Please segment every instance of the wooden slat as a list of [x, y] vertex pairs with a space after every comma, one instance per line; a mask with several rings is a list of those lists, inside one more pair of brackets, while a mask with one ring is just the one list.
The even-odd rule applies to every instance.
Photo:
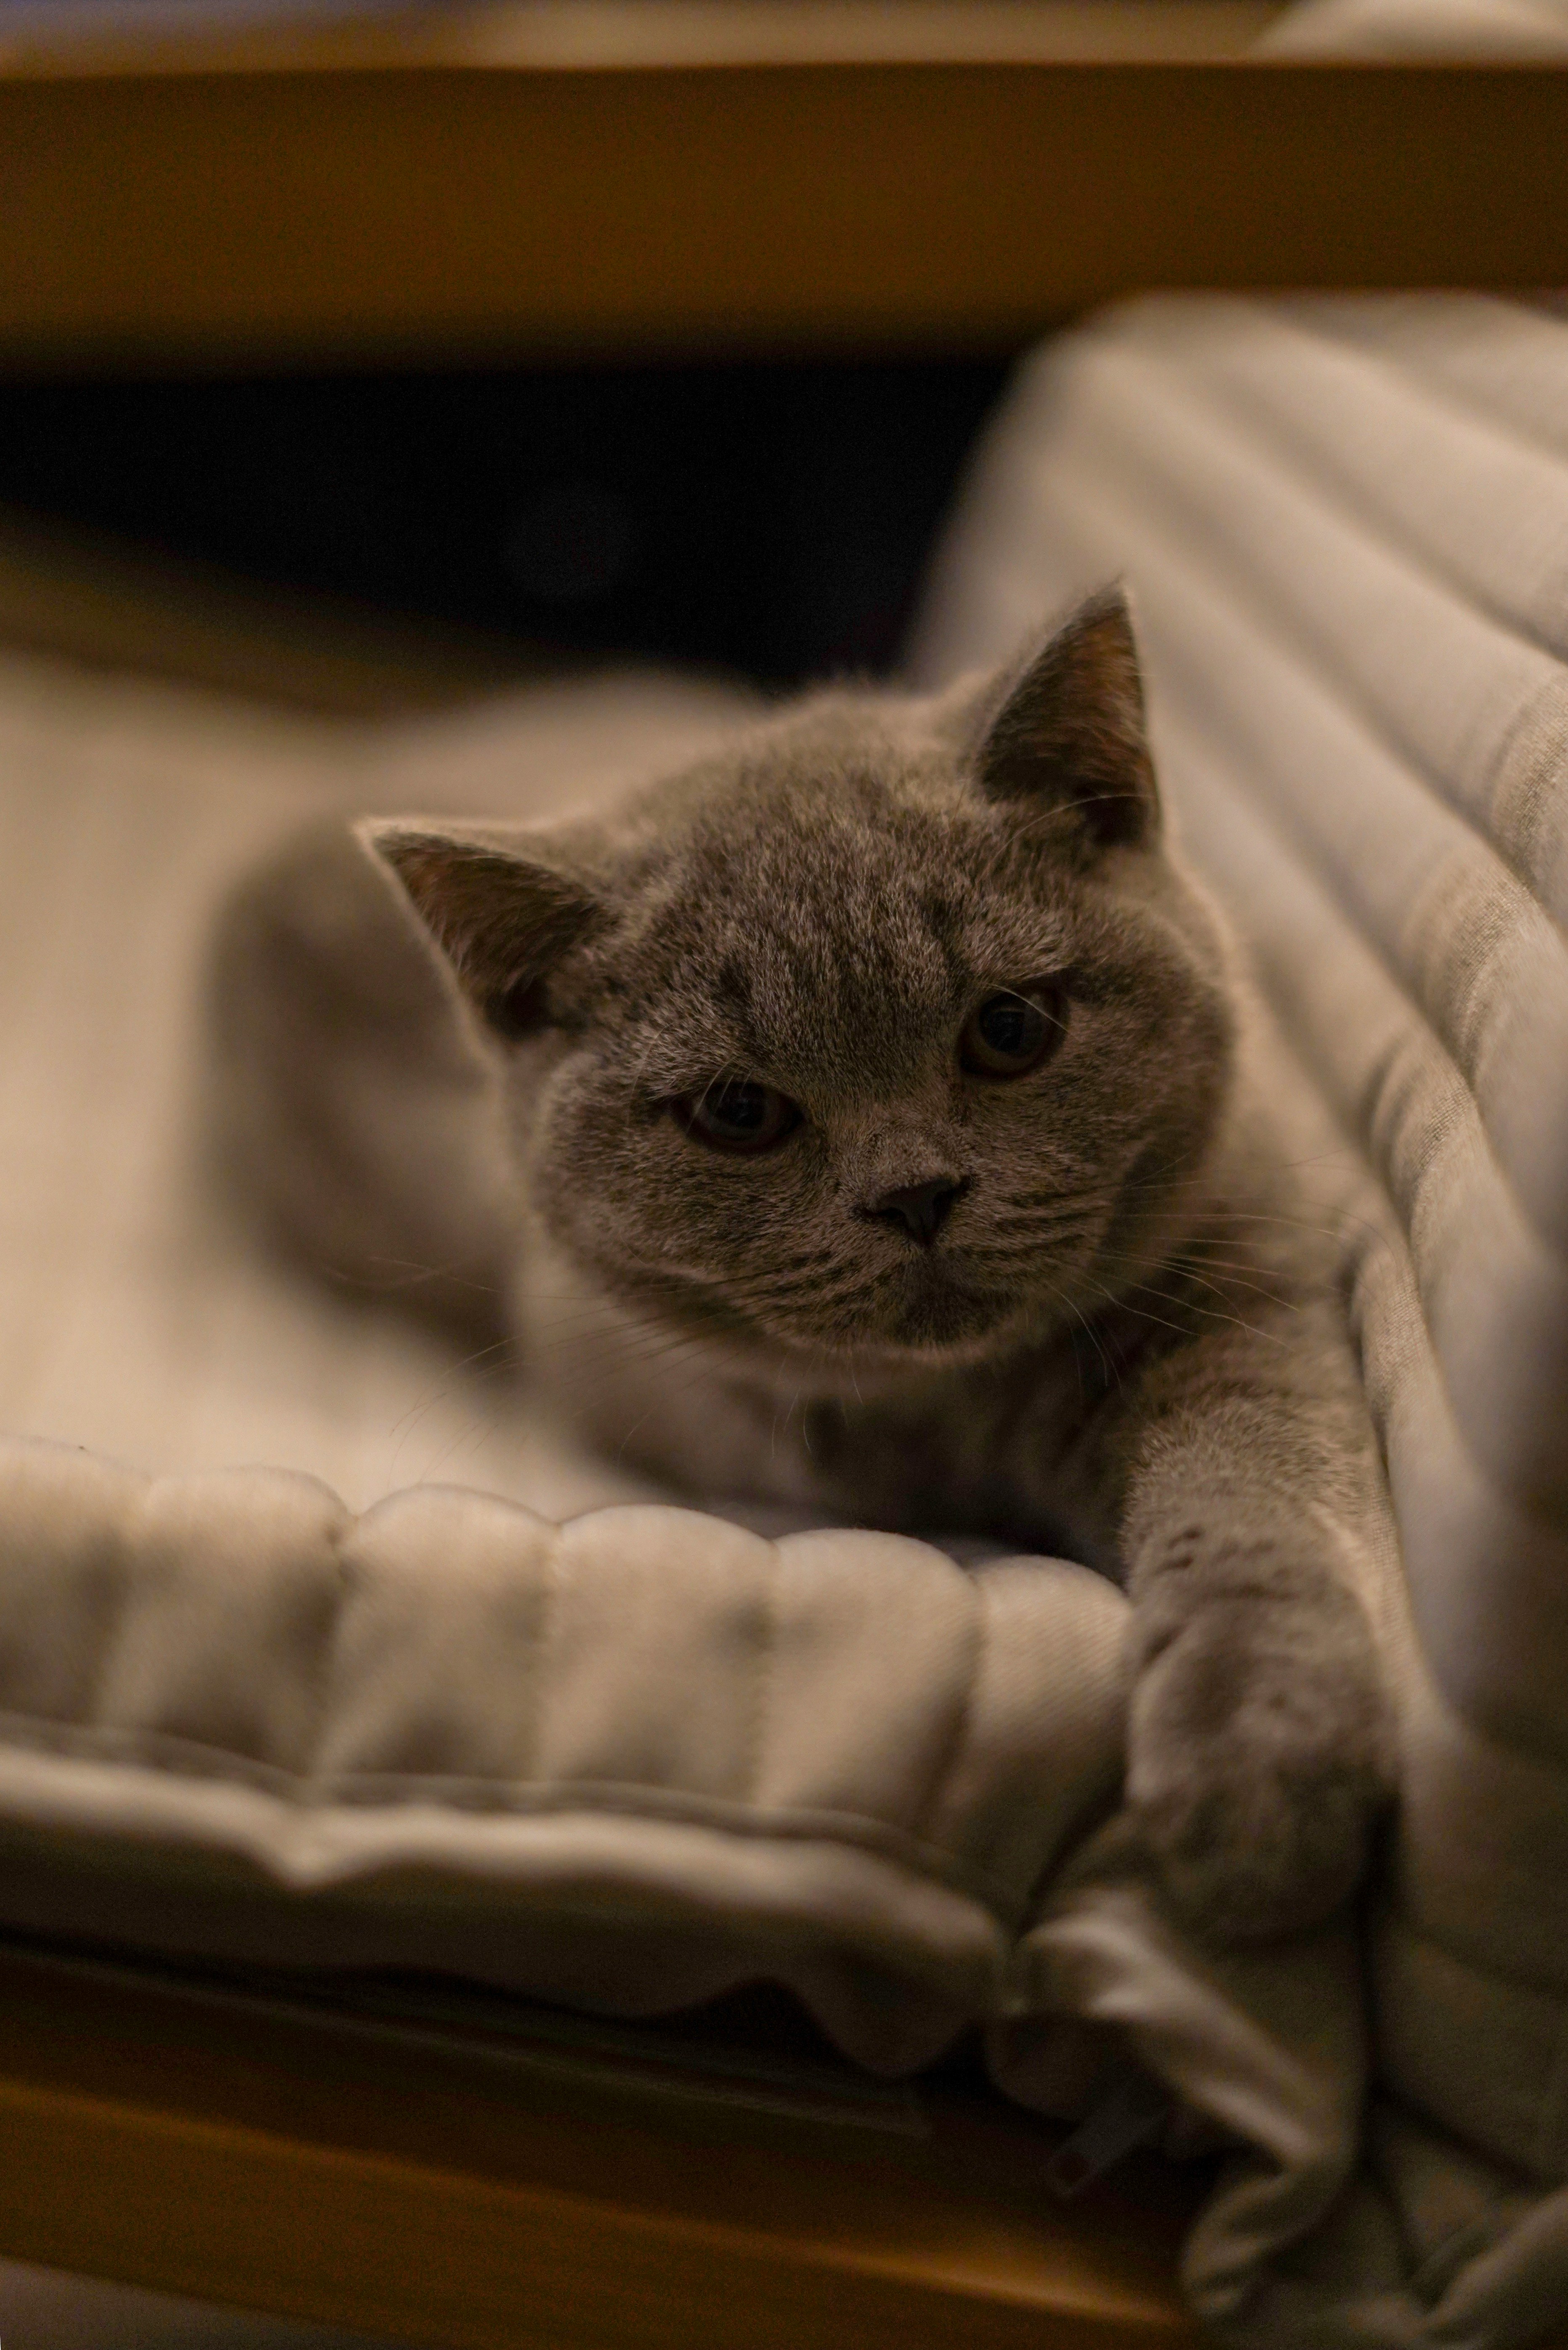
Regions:
[[5, 1953], [0, 1968], [0, 2253], [98, 2276], [462, 2350], [1168, 2350], [1194, 2340], [1170, 2285], [1175, 2244], [1193, 2190], [1150, 2166], [1135, 2195], [1106, 2193], [1064, 2215], [1040, 2180], [1049, 2138], [1024, 2119], [950, 2099], [925, 2140], [560, 2081], [541, 2085], [524, 2065], [389, 2028], [278, 2013], [172, 1987], [79, 1977], [38, 1959]]
[[175, 72], [143, 69], [0, 77], [0, 354], [9, 364], [211, 364], [474, 356], [560, 350], [977, 344], [1018, 339], [1055, 316], [1146, 286], [1568, 283], [1568, 70], [1300, 64], [870, 62], [556, 68], [501, 62], [365, 64]]

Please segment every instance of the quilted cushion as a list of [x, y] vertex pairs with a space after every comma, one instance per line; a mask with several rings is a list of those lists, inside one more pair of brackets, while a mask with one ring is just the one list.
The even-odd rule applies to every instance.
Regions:
[[926, 1544], [870, 1533], [805, 1530], [773, 1541], [716, 1517], [657, 1504], [597, 1509], [560, 1526], [476, 1491], [425, 1484], [354, 1515], [317, 1481], [275, 1470], [153, 1479], [63, 1446], [16, 1440], [0, 1447], [0, 1912], [10, 1925], [253, 1962], [434, 1967], [510, 1989], [623, 2012], [667, 2011], [763, 1974], [792, 1986], [848, 2054], [877, 2069], [910, 2070], [1004, 2002], [1011, 1945], [1033, 1888], [1071, 1838], [1114, 1800], [1120, 1772], [1121, 1596], [1082, 1567], [1005, 1560], [967, 1572]]

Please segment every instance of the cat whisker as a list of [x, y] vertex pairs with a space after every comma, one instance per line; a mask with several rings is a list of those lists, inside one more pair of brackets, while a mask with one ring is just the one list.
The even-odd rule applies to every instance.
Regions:
[[368, 1264], [386, 1267], [404, 1277], [388, 1284], [386, 1294], [394, 1295], [435, 1280], [450, 1281], [458, 1286], [486, 1296], [499, 1296], [504, 1294], [502, 1284], [479, 1281], [461, 1270], [464, 1260], [454, 1260], [445, 1263], [429, 1264], [411, 1260], [378, 1256], [365, 1260]]
[[[568, 1352], [578, 1360], [600, 1347], [605, 1359], [615, 1364], [645, 1364], [669, 1355], [704, 1349], [711, 1344], [705, 1336], [672, 1330], [635, 1333], [592, 1332], [586, 1334], [544, 1334], [543, 1342], [531, 1351], [534, 1359]], [[529, 1366], [525, 1357], [524, 1373]]]
[[[1096, 1284], [1108, 1304], [1116, 1306], [1140, 1319], [1168, 1329], [1183, 1338], [1189, 1335], [1183, 1325], [1132, 1303], [1137, 1294], [1164, 1295], [1148, 1284], [1136, 1284], [1120, 1295], [1101, 1284]], [[1261, 1328], [1240, 1316], [1204, 1307], [1196, 1301], [1190, 1301], [1190, 1310], [1207, 1319], [1227, 1324], [1265, 1342], [1278, 1346], [1285, 1344], [1282, 1334]]]
[[964, 1239], [961, 1249], [961, 1262], [971, 1264], [992, 1256], [1012, 1262], [1025, 1261], [1031, 1253], [1058, 1254], [1081, 1244], [1094, 1244], [1099, 1231], [1098, 1224], [1039, 1227], [1025, 1218], [998, 1228], [981, 1239]]
[[423, 1392], [392, 1425], [389, 1432], [395, 1436], [444, 1399], [453, 1383], [470, 1370], [471, 1367], [498, 1354], [515, 1354], [520, 1342], [511, 1335], [472, 1352], [446, 1368], [436, 1382]]
[[[797, 1385], [791, 1393], [784, 1414], [784, 1435], [787, 1441], [791, 1420], [802, 1399], [802, 1389]], [[779, 1434], [777, 1409], [775, 1406], [770, 1434], [770, 1459], [776, 1461]], [[802, 1442], [808, 1459], [812, 1458], [808, 1419], [803, 1415], [802, 1425]]]
[[[1107, 1383], [1120, 1387], [1119, 1372], [1107, 1356], [1103, 1343], [1088, 1316], [1065, 1290], [1048, 1281], [1046, 1285], [1054, 1298], [1074, 1316], [1094, 1346]], [[1077, 1331], [1070, 1332], [1075, 1368], [1082, 1396], [1084, 1392], [1082, 1366], [1077, 1354]]]
[[[1269, 1265], [1261, 1255], [1236, 1257], [1214, 1255], [1199, 1242], [1161, 1255], [1159, 1262], [1177, 1279], [1205, 1279], [1211, 1272], [1232, 1275], [1235, 1286], [1255, 1286], [1272, 1295], [1274, 1285], [1268, 1281]], [[1151, 1262], [1146, 1253], [1104, 1247], [1096, 1252], [1096, 1262], [1103, 1265], [1121, 1264], [1148, 1270]]]

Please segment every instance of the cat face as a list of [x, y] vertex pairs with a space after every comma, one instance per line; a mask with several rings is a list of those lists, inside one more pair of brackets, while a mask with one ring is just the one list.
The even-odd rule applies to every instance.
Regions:
[[628, 805], [611, 827], [555, 834], [369, 827], [503, 1058], [519, 1180], [556, 1244], [613, 1294], [678, 1326], [846, 1365], [978, 1360], [1086, 1315], [1143, 1278], [1211, 1139], [1228, 1082], [1229, 1027], [1219, 948], [1204, 908], [1163, 852], [1127, 608], [1113, 595], [1085, 607], [1021, 673], [926, 702], [846, 692], [815, 700]]

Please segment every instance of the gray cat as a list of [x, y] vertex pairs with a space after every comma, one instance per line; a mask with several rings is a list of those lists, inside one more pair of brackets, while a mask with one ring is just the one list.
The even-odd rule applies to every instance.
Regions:
[[476, 1315], [501, 1291], [505, 1324], [558, 1401], [599, 1441], [697, 1494], [749, 1492], [899, 1529], [971, 1530], [1075, 1556], [1125, 1581], [1135, 1602], [1128, 1790], [1177, 1898], [1214, 1932], [1264, 1936], [1323, 1916], [1352, 1888], [1389, 1777], [1389, 1731], [1365, 1608], [1375, 1447], [1337, 1291], [1338, 1253], [1299, 1200], [1240, 1035], [1246, 1008], [1215, 913], [1164, 842], [1127, 607], [1114, 591], [1088, 603], [1023, 667], [928, 699], [845, 690], [813, 697], [604, 816], [541, 827], [392, 821], [319, 832], [250, 883], [228, 912], [217, 963], [217, 1029], [231, 1148], [279, 1225], [319, 1261], [351, 1274], [393, 1259], [420, 1270], [433, 1302]]

